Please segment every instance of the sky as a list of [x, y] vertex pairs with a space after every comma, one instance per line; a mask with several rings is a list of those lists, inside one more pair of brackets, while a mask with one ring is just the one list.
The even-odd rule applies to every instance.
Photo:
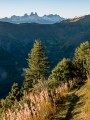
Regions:
[[30, 14], [32, 12], [37, 12], [39, 16], [43, 16], [45, 14], [57, 14], [61, 16], [61, 17], [68, 18], [72, 18], [77, 16], [81, 16], [85, 15], [90, 14], [90, 0], [0, 0], [0, 18], [7, 17], [9, 17], [13, 15], [21, 16], [25, 14], [25, 13]]

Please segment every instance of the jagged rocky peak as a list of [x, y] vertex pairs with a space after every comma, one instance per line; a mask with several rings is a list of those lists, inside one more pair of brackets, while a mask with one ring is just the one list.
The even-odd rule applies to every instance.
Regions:
[[28, 17], [28, 14], [26, 13], [25, 12], [24, 17]]
[[36, 13], [31, 12], [30, 16], [38, 16], [37, 12], [34, 12]]
[[65, 19], [61, 17], [60, 16], [55, 14], [56, 15], [50, 14], [51, 15], [47, 15], [41, 16], [43, 17], [38, 16], [37, 12], [33, 13], [32, 11], [30, 15], [29, 16], [26, 12], [23, 16], [15, 16], [17, 15], [10, 16], [12, 17], [7, 19], [5, 18], [0, 19], [0, 21], [12, 23], [16, 24], [25, 23], [31, 23], [35, 22], [33, 23], [44, 24], [53, 24], [59, 22], [60, 22]]

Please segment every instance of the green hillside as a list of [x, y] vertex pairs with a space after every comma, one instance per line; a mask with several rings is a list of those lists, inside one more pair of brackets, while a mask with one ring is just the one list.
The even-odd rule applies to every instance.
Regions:
[[[48, 53], [51, 69], [54, 67], [55, 67], [59, 60], [60, 60], [64, 57], [72, 58], [75, 48], [81, 43], [85, 41], [89, 41], [90, 43], [90, 17], [89, 15], [84, 17], [79, 20], [72, 22], [70, 22], [70, 20], [63, 21], [63, 22], [50, 25], [42, 25], [33, 23], [31, 24], [12, 24], [8, 23], [0, 22], [0, 70], [4, 69], [2, 70], [8, 75], [4, 78], [0, 77], [0, 91], [2, 91], [0, 94], [0, 96], [4, 96], [10, 91], [10, 87], [15, 81], [19, 83], [21, 86], [23, 78], [21, 76], [22, 72], [22, 68], [26, 67], [27, 66], [27, 62], [26, 59], [29, 52], [30, 51], [35, 40], [36, 39], [41, 39], [43, 43], [47, 46], [47, 55]], [[7, 87], [8, 85], [8, 89]]]

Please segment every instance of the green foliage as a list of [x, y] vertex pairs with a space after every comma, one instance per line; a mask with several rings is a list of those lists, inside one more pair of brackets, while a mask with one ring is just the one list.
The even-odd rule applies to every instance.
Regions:
[[56, 88], [60, 85], [60, 81], [59, 81], [55, 79], [51, 79], [53, 80], [49, 79], [47, 82], [47, 87], [50, 89], [55, 89]]
[[10, 91], [9, 96], [11, 99], [11, 100], [15, 100], [19, 101], [20, 99], [20, 94], [19, 87], [17, 83], [14, 83], [11, 89], [11, 93]]
[[75, 53], [75, 57], [73, 62], [76, 70], [76, 75], [80, 77], [80, 75], [83, 79], [87, 78], [85, 77], [90, 74], [90, 46], [89, 42], [85, 42], [81, 44], [80, 47], [76, 48]]
[[55, 80], [63, 82], [69, 81], [68, 80], [73, 78], [73, 74], [72, 69], [73, 71], [72, 67], [73, 68], [71, 60], [69, 59], [64, 58], [63, 60], [58, 63], [56, 67], [52, 70], [52, 74], [50, 75], [49, 79], [54, 80]]
[[41, 93], [40, 92], [48, 87], [47, 84], [47, 80], [42, 80], [44, 81], [40, 80], [37, 84], [35, 84], [33, 88], [33, 92], [37, 93]]
[[40, 81], [46, 79], [48, 74], [48, 67], [49, 69], [48, 64], [48, 58], [46, 56], [45, 50], [45, 46], [43, 45], [42, 44], [40, 40], [36, 40], [33, 47], [31, 51], [32, 52], [28, 54], [28, 68], [26, 68], [24, 69], [25, 75], [24, 73], [25, 78], [24, 85], [24, 89], [28, 89], [27, 90], [32, 87]]
[[20, 92], [19, 87], [17, 83], [14, 83], [11, 89], [11, 93], [10, 91], [9, 94], [6, 98], [5, 101], [5, 105], [7, 103], [8, 106], [12, 106], [15, 102], [16, 101], [20, 101], [21, 96], [22, 96]]
[[[12, 85], [11, 92], [9, 92], [9, 95], [5, 98], [7, 99], [1, 99], [0, 102], [0, 117], [2, 113], [3, 114], [6, 110], [14, 108], [15, 106], [18, 102], [18, 100], [19, 102], [21, 97], [22, 97], [21, 91], [20, 93], [19, 87], [17, 83], [15, 83]], [[18, 106], [17, 105], [17, 107], [18, 107]]]

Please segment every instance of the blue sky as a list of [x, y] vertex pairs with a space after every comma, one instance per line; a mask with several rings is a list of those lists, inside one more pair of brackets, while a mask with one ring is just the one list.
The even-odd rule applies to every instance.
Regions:
[[33, 12], [37, 12], [40, 16], [43, 16], [45, 14], [58, 14], [63, 17], [67, 18], [71, 18], [76, 16], [80, 16], [88, 14], [90, 14], [90, 0], [0, 0], [0, 18], [5, 16], [10, 17], [12, 15], [20, 15], [20, 16], [24, 14], [25, 13], [31, 14], [29, 13]]

